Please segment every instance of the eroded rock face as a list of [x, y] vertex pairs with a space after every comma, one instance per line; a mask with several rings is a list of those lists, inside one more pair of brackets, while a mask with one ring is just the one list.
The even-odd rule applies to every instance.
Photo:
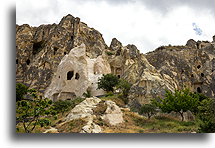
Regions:
[[58, 67], [55, 75], [52, 80], [52, 82], [45, 92], [45, 97], [50, 98], [55, 101], [57, 100], [61, 100], [72, 99], [78, 96], [81, 96], [88, 91], [90, 91], [93, 96], [103, 95], [105, 91], [101, 90], [98, 90], [97, 87], [98, 87], [96, 82], [97, 82], [100, 77], [102, 77], [102, 74], [106, 74], [111, 72], [109, 63], [100, 56], [98, 58], [92, 59], [86, 56], [86, 47], [83, 43], [81, 45], [72, 49], [69, 53], [69, 54], [64, 56], [61, 61]]
[[88, 27], [85, 23], [81, 22], [79, 18], [76, 18], [71, 15], [66, 15], [68, 16], [63, 17], [59, 24], [43, 25], [36, 27], [32, 27], [25, 24], [20, 26], [16, 25], [16, 81], [22, 83], [23, 83], [32, 88], [34, 88], [43, 93], [46, 88], [50, 85], [52, 78], [55, 74], [58, 66], [62, 58], [67, 54], [75, 47], [80, 46], [83, 42], [86, 46], [86, 55], [90, 58], [95, 58], [101, 55], [103, 51], [107, 46], [104, 41], [101, 34], [93, 28]]
[[100, 118], [106, 122], [111, 125], [116, 125], [125, 121], [123, 119], [123, 114], [120, 108], [112, 101], [107, 101], [103, 102], [107, 105], [107, 107], [104, 113], [104, 114], [99, 115], [95, 114], [93, 109], [99, 107], [101, 100], [101, 99], [94, 97], [90, 98], [88, 98], [79, 104], [74, 107], [67, 116], [65, 120], [68, 121], [85, 118], [86, 121], [87, 119], [87, 124], [84, 126], [80, 132], [83, 133], [98, 133], [102, 132], [102, 128], [93, 121], [97, 118]]
[[107, 106], [107, 108], [104, 114], [101, 118], [105, 121], [109, 123], [111, 125], [116, 125], [125, 121], [123, 119], [123, 114], [120, 108], [119, 109], [119, 105], [118, 107], [115, 102], [111, 101], [106, 101], [105, 103]]

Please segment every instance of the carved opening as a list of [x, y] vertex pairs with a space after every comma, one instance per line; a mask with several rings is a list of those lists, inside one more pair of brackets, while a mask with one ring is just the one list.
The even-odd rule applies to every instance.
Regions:
[[71, 40], [73, 41], [74, 37], [75, 36], [71, 36]]
[[184, 73], [184, 70], [182, 69], [181, 73]]
[[197, 68], [200, 69], [201, 67], [201, 65], [198, 65]]
[[117, 50], [116, 55], [116, 56], [120, 56], [121, 52], [121, 50]]
[[197, 93], [201, 93], [202, 91], [200, 87], [197, 87]]
[[211, 72], [214, 72], [214, 70], [211, 70]]
[[79, 73], [76, 73], [75, 78], [76, 79], [78, 80], [80, 77]]
[[192, 75], [191, 73], [191, 77], [194, 77], [193, 73]]
[[59, 77], [60, 79], [60, 76]]
[[120, 78], [120, 75], [117, 75], [118, 78]]
[[69, 71], [67, 74], [67, 80], [71, 80], [74, 74], [74, 71]]
[[55, 55], [58, 49], [57, 47], [54, 47], [54, 55]]
[[26, 61], [27, 66], [28, 65], [30, 64], [30, 60], [28, 58]]
[[201, 77], [204, 77], [204, 73], [201, 73]]
[[18, 64], [18, 59], [16, 59], [16, 64]]
[[41, 41], [41, 42], [34, 43], [33, 46], [33, 55], [34, 55], [40, 52], [44, 46], [44, 42]]
[[66, 52], [64, 52], [64, 55], [66, 55]]

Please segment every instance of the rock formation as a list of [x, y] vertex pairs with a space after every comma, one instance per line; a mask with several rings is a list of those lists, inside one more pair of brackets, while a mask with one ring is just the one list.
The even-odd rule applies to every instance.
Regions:
[[[103, 102], [106, 106], [106, 108], [100, 107], [101, 103], [101, 99], [94, 97], [90, 98], [88, 98], [79, 104], [74, 107], [67, 116], [66, 118], [66, 122], [77, 119], [83, 119], [87, 120], [87, 124], [86, 125], [82, 127], [82, 131], [79, 132], [84, 133], [98, 133], [102, 132], [102, 128], [93, 121], [99, 118], [100, 118], [106, 122], [111, 125], [116, 125], [123, 122], [123, 114], [120, 108], [112, 101], [107, 101]], [[102, 109], [103, 110], [104, 108], [104, 112], [101, 114], [96, 113], [95, 114], [94, 109], [98, 107]], [[101, 111], [99, 111], [100, 113], [101, 113]]]
[[98, 88], [97, 83], [99, 78], [102, 77], [102, 74], [107, 74], [111, 72], [109, 63], [104, 59], [103, 59], [102, 55], [96, 58], [92, 59], [86, 56], [86, 47], [83, 43], [79, 46], [74, 48], [70, 51], [68, 55], [65, 55], [62, 59], [52, 80], [50, 86], [46, 89], [45, 93], [45, 97], [49, 98], [55, 101], [58, 100], [63, 100], [76, 98], [77, 96], [81, 96], [88, 91], [90, 91], [92, 96], [96, 96], [103, 95], [104, 91], [100, 89], [98, 91], [97, 86]]
[[97, 80], [102, 74], [111, 73], [132, 83], [129, 95], [129, 105], [145, 104], [149, 102], [151, 98], [164, 95], [165, 89], [173, 90], [187, 87], [196, 92], [202, 93], [212, 98], [215, 98], [215, 74], [214, 70], [215, 64], [215, 49], [214, 36], [212, 42], [206, 41], [196, 41], [192, 39], [188, 40], [185, 46], [161, 46], [154, 51], [144, 54], [140, 53], [136, 46], [130, 44], [124, 47], [121, 42], [114, 37], [109, 48], [105, 43], [101, 33], [94, 29], [89, 27], [78, 18], [76, 18], [71, 15], [67, 15], [61, 20], [59, 24], [46, 25], [42, 25], [38, 27], [33, 27], [26, 25], [16, 26], [16, 51], [17, 55], [16, 62], [16, 81], [27, 84], [30, 88], [35, 88], [46, 96], [55, 100], [64, 99], [71, 99], [77, 96], [82, 96], [85, 91], [90, 90], [94, 96], [102, 94], [102, 90], [97, 90]]

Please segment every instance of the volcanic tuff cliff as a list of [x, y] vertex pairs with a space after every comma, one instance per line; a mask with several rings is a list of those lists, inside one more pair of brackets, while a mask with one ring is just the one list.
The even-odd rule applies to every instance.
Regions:
[[[111, 72], [119, 77], [126, 79], [133, 84], [129, 93], [130, 105], [147, 103], [151, 98], [164, 95], [165, 89], [173, 90], [188, 86], [191, 90], [203, 93], [210, 97], [215, 98], [215, 37], [213, 37], [213, 42], [188, 40], [186, 46], [161, 46], [154, 51], [146, 54], [141, 54], [135, 45], [130, 45], [124, 46], [117, 39], [113, 38], [109, 48], [105, 43], [101, 33], [94, 29], [89, 27], [78, 18], [69, 15], [63, 17], [59, 24], [46, 25], [42, 25], [38, 27], [32, 27], [25, 24], [20, 26], [16, 24], [16, 81], [23, 83], [43, 93], [48, 97], [54, 99], [72, 99], [73, 97], [80, 96], [88, 90], [94, 91], [95, 95], [103, 93], [96, 92], [96, 82], [101, 75]], [[85, 84], [85, 86], [80, 85]]]

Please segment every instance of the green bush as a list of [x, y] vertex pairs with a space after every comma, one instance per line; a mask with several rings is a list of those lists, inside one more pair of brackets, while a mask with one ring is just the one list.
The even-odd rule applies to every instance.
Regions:
[[116, 76], [112, 74], [107, 74], [105, 75], [104, 75], [99, 79], [98, 84], [98, 89], [103, 89], [104, 91], [111, 92], [109, 91], [113, 92], [114, 91], [114, 87], [118, 84], [119, 80], [120, 79]]
[[148, 120], [149, 119], [154, 115], [157, 113], [156, 106], [152, 104], [144, 104], [146, 105], [142, 105], [139, 112], [141, 114], [145, 114], [148, 116]]
[[192, 111], [196, 109], [198, 107], [199, 103], [199, 97], [197, 97], [190, 92], [189, 89], [185, 89], [181, 90], [175, 90], [175, 92], [174, 93], [170, 91], [167, 90], [165, 94], [165, 98], [163, 99], [153, 99], [152, 102], [154, 104], [158, 107], [164, 112], [169, 113], [173, 111], [180, 114], [181, 115], [181, 119], [183, 122], [184, 118], [184, 112], [188, 111], [188, 110]]
[[21, 83], [17, 83], [16, 86], [16, 101], [20, 101], [20, 100], [24, 99], [24, 95], [26, 95], [28, 91], [28, 87], [25, 85]]
[[199, 123], [200, 125], [199, 124], [200, 129], [199, 127], [199, 132], [204, 133], [214, 133], [215, 131], [215, 100], [213, 99], [206, 99], [202, 101], [201, 104], [198, 108], [199, 111], [198, 115]]
[[[41, 99], [35, 98], [32, 100], [25, 100], [17, 101], [16, 104], [16, 118], [17, 122], [21, 122], [26, 133], [30, 133], [34, 130], [37, 125], [40, 125], [41, 127], [45, 126], [50, 125], [51, 122], [50, 121], [47, 117], [50, 115], [54, 115], [57, 113], [52, 109], [51, 104], [52, 106], [52, 101], [46, 98], [47, 99]], [[16, 130], [19, 131], [19, 129]]]

